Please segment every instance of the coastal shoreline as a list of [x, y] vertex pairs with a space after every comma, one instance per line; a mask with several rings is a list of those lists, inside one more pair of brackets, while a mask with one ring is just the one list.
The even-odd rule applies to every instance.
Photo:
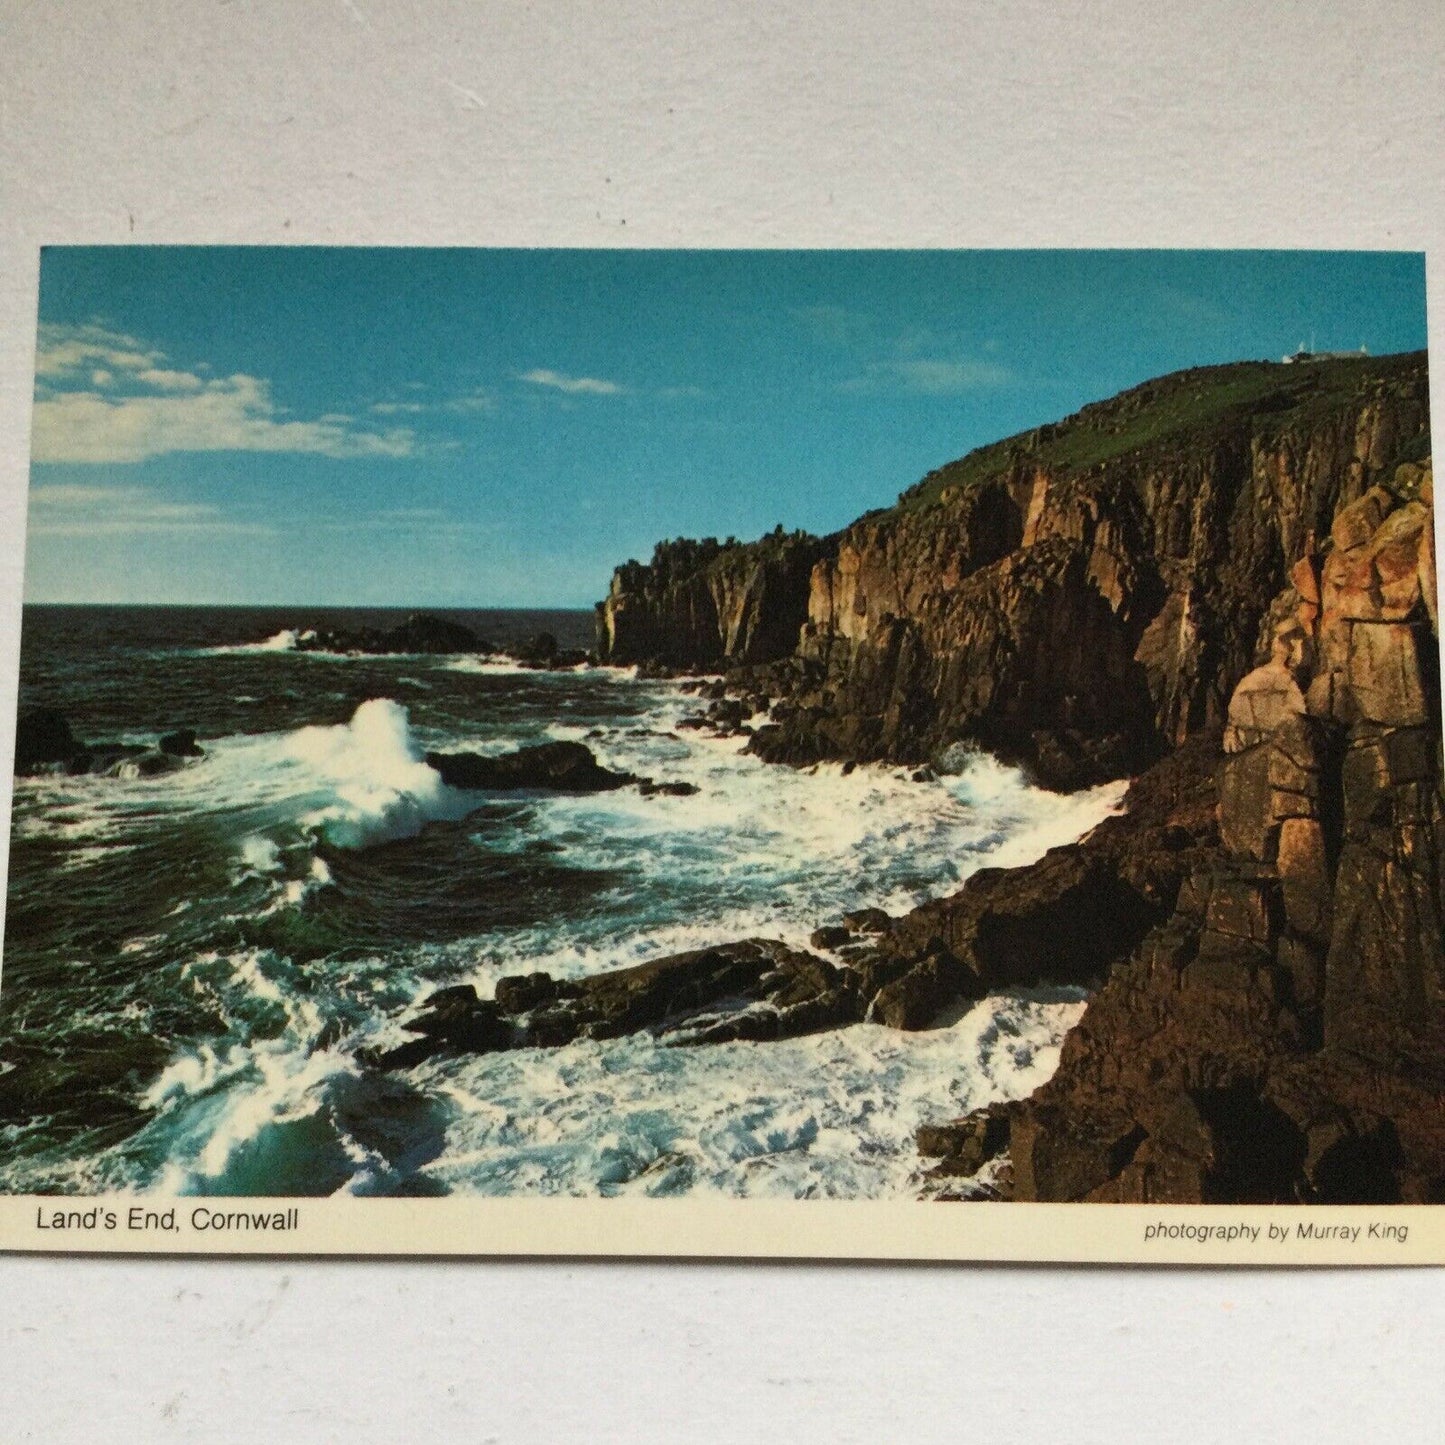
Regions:
[[1438, 1202], [1445, 1198], [1445, 896], [1433, 493], [1424, 355], [1214, 368], [1160, 378], [1057, 424], [970, 454], [829, 539], [777, 533], [756, 544], [661, 543], [649, 568], [629, 562], [598, 607], [599, 656], [627, 660], [668, 639], [658, 658], [673, 663], [691, 647], [726, 674], [712, 717], [725, 728], [761, 700], [771, 712], [748, 746], [767, 760], [801, 765], [827, 758], [922, 765], [955, 742], [991, 748], [1061, 791], [1122, 773], [1134, 779], [1125, 818], [1011, 876], [993, 899], [986, 876], [893, 925], [879, 951], [896, 969], [871, 1006], [912, 1027], [998, 970], [1032, 981], [1070, 975], [1078, 945], [1104, 985], [1067, 1041], [1059, 1074], [1031, 1100], [924, 1133], [919, 1145], [960, 1178], [1007, 1154], [1016, 1199], [1160, 1202]]

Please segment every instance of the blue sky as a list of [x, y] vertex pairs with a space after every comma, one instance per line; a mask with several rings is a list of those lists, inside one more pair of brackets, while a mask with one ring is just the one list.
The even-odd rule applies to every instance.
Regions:
[[1301, 344], [1382, 354], [1425, 346], [1424, 259], [1416, 254], [1272, 252], [711, 252], [50, 247], [42, 255], [26, 594], [28, 601], [196, 602], [427, 606], [587, 606], [604, 593], [612, 566], [671, 535], [756, 536], [777, 524], [827, 532], [894, 498], [934, 466], [1158, 374], [1198, 364], [1278, 357]]

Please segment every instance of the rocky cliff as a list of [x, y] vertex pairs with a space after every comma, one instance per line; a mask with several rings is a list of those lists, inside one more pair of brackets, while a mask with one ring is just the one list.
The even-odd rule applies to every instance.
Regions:
[[[1104, 941], [1095, 957], [1113, 969], [1064, 1047], [1059, 1072], [1029, 1100], [926, 1131], [920, 1140], [946, 1174], [972, 1174], [987, 1157], [1010, 1151], [1014, 1197], [1031, 1200], [1445, 1202], [1445, 803], [1442, 794], [1432, 470], [1406, 464], [1337, 513], [1325, 538], [1307, 543], [1271, 608], [1266, 657], [1234, 688], [1222, 734], [1204, 732], [1134, 783], [1127, 812], [1072, 849], [1059, 850], [1016, 881], [1032, 917], [1061, 897], [1050, 881], [1065, 857], [1087, 861], [1125, 903], [1100, 891], [1072, 899], [1069, 930]], [[954, 957], [957, 922], [979, 912], [969, 889], [904, 921], [894, 945], [928, 968], [921, 935]]]
[[953, 741], [974, 741], [1031, 764], [1042, 780], [1067, 788], [1136, 770], [1199, 728], [1221, 723], [1232, 687], [1249, 668], [1271, 600], [1310, 536], [1327, 534], [1334, 512], [1428, 448], [1428, 389], [1424, 356], [1416, 355], [1287, 366], [1256, 363], [1193, 370], [1158, 379], [1058, 423], [983, 449], [929, 476], [888, 510], [864, 517], [822, 546], [812, 574], [792, 675], [769, 679], [768, 691], [791, 693], [790, 707], [756, 742], [764, 757], [797, 763], [829, 757], [917, 762]]
[[[1068, 981], [1098, 988], [1050, 1083], [1028, 1100], [920, 1131], [919, 1146], [946, 1181], [1008, 1154], [1007, 1190], [1027, 1200], [1445, 1202], [1445, 833], [1427, 370], [1424, 354], [1279, 366], [1255, 363], [1177, 373], [960, 460], [837, 535], [796, 552], [773, 629], [735, 580], [760, 558], [620, 571], [601, 613], [604, 629], [634, 628], [627, 647], [683, 666], [735, 661], [731, 686], [778, 700], [751, 745], [766, 758], [796, 763], [831, 757], [920, 761], [951, 742], [977, 742], [1028, 764], [1043, 782], [1067, 788], [1107, 776], [1133, 775], [1124, 814], [1027, 869], [976, 873], [959, 892], [847, 943], [847, 989], [861, 1015], [902, 1028], [925, 1027], [945, 1005], [1001, 987]], [[796, 590], [805, 551], [814, 548], [805, 597]]]
[[607, 599], [597, 604], [597, 655], [601, 661], [616, 664], [653, 663], [671, 667], [711, 669], [726, 665], [769, 662], [793, 653], [806, 612], [813, 565], [827, 552], [829, 545], [804, 533], [786, 534], [780, 529], [754, 543], [679, 540], [659, 543], [648, 566], [631, 560], [615, 571]]

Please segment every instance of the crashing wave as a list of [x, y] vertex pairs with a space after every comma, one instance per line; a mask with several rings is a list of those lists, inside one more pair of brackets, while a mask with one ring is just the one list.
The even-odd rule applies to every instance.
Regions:
[[308, 726], [290, 734], [284, 746], [285, 754], [331, 798], [301, 816], [301, 825], [316, 830], [336, 847], [355, 848], [416, 835], [430, 821], [461, 819], [476, 805], [467, 795], [447, 787], [427, 763], [411, 733], [406, 708], [389, 699], [371, 699], [359, 705], [349, 723], [332, 726]]

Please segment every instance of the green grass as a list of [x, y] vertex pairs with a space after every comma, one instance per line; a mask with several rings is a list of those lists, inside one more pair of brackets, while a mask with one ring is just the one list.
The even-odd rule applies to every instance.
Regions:
[[993, 443], [935, 471], [900, 496], [896, 511], [917, 512], [937, 504], [945, 488], [966, 488], [1005, 472], [1015, 457], [1025, 457], [1056, 472], [1080, 472], [1122, 456], [1152, 448], [1173, 449], [1230, 424], [1246, 422], [1258, 433], [1268, 435], [1323, 415], [1360, 390], [1363, 383], [1411, 369], [1419, 360], [1418, 355], [1378, 358], [1365, 357], [1296, 364], [1249, 362], [1190, 370], [1155, 379], [1107, 401], [1092, 404], [1060, 422]]

